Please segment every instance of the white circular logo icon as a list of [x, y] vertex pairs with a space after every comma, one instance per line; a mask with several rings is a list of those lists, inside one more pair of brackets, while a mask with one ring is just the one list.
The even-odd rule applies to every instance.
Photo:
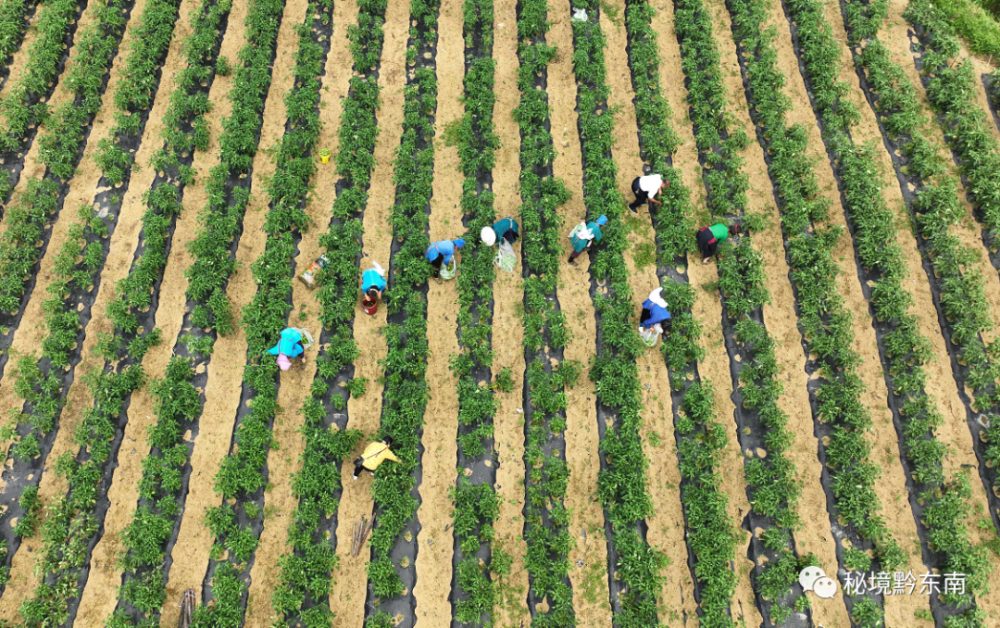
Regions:
[[813, 585], [813, 591], [818, 597], [826, 599], [832, 599], [835, 595], [837, 591], [837, 585], [836, 581], [828, 577], [821, 577], [816, 580]]
[[801, 571], [799, 575], [799, 582], [805, 591], [812, 591], [817, 580], [826, 576], [824, 570], [818, 567], [812, 566], [808, 566]]

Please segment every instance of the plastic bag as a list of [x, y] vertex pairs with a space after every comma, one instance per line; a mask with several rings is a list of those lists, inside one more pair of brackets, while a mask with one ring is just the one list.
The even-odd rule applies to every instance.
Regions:
[[662, 329], [658, 323], [650, 328], [639, 327], [639, 334], [642, 341], [649, 347], [655, 347], [661, 334], [662, 333]]
[[457, 270], [457, 263], [455, 258], [453, 257], [451, 261], [448, 265], [443, 267], [440, 272], [440, 278], [444, 280], [450, 280], [454, 278], [456, 274]]
[[500, 246], [494, 263], [503, 270], [509, 273], [513, 273], [516, 265], [517, 259], [516, 255], [510, 243], [505, 240], [503, 240]]
[[302, 337], [301, 342], [303, 346], [303, 349], [307, 349], [314, 344], [314, 340], [309, 331], [304, 328], [292, 328], [296, 331], [300, 333]]

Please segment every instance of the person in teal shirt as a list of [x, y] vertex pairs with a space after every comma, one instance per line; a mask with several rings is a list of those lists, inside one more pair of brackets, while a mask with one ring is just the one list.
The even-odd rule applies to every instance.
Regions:
[[434, 278], [438, 279], [438, 283], [440, 283], [440, 273], [442, 266], [448, 266], [455, 254], [456, 250], [460, 249], [465, 245], [465, 241], [460, 238], [452, 240], [447, 240], [431, 243], [424, 257], [431, 263]]
[[507, 217], [495, 223], [490, 227], [484, 227], [481, 231], [481, 240], [488, 246], [492, 246], [498, 242], [501, 238], [512, 244], [519, 238], [519, 225], [513, 218]]
[[584, 226], [582, 223], [571, 235], [571, 243], [573, 250], [569, 258], [569, 262], [575, 264], [576, 258], [580, 256], [585, 249], [589, 248], [592, 242], [599, 242], [602, 238], [602, 232], [600, 227], [606, 225], [608, 221], [607, 217], [603, 215], [595, 220], [590, 222]]
[[738, 227], [734, 225], [729, 227], [722, 223], [717, 223], [703, 228], [697, 233], [698, 247], [704, 258], [702, 263], [706, 265], [717, 252], [718, 245], [728, 239], [729, 236], [734, 236], [738, 234]]
[[363, 272], [362, 279], [361, 291], [368, 301], [375, 302], [379, 302], [387, 284], [380, 266], [376, 266]]

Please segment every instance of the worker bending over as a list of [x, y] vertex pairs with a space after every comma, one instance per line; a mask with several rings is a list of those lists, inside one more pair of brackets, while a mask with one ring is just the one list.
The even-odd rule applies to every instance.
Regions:
[[282, 371], [287, 371], [291, 365], [291, 360], [303, 354], [304, 349], [301, 343], [302, 336], [300, 332], [290, 328], [285, 328], [280, 334], [279, 340], [274, 347], [267, 350], [269, 354], [277, 356], [277, 364]]
[[644, 329], [651, 329], [655, 326], [659, 326], [661, 331], [669, 331], [671, 326], [671, 315], [668, 309], [668, 304], [662, 296], [662, 287], [658, 287], [650, 293], [648, 298], [642, 304], [642, 311], [640, 317], [640, 332]]
[[512, 218], [508, 217], [494, 223], [492, 226], [483, 227], [481, 231], [481, 240], [488, 246], [492, 246], [498, 242], [501, 238], [512, 244], [519, 238], [519, 224]]
[[367, 308], [371, 308], [377, 305], [380, 301], [386, 286], [385, 271], [377, 262], [373, 262], [373, 267], [367, 270], [362, 274], [361, 283], [361, 291], [363, 298], [362, 305]]
[[704, 227], [697, 233], [698, 247], [704, 258], [702, 263], [706, 265], [717, 252], [718, 245], [728, 239], [729, 236], [734, 236], [738, 234], [738, 227], [734, 225], [728, 227], [722, 223], [717, 223], [708, 227]]
[[571, 244], [573, 251], [570, 255], [569, 262], [575, 264], [576, 260], [584, 250], [590, 247], [593, 242], [600, 242], [602, 238], [602, 232], [600, 227], [605, 225], [608, 221], [607, 217], [603, 215], [587, 224], [581, 222], [570, 234]]
[[457, 249], [461, 249], [465, 244], [464, 240], [459, 238], [454, 240], [446, 240], [434, 243], [429, 246], [425, 256], [430, 262], [433, 268], [433, 276], [440, 284], [440, 273], [442, 266], [447, 266], [452, 260]]
[[628, 206], [633, 213], [637, 213], [638, 207], [644, 205], [648, 202], [658, 205], [662, 205], [662, 202], [656, 198], [659, 194], [661, 190], [669, 186], [669, 181], [664, 182], [660, 174], [651, 174], [635, 178], [631, 186], [632, 192], [635, 196], [635, 201]]
[[361, 456], [355, 460], [355, 467], [353, 473], [353, 479], [357, 480], [362, 470], [366, 470], [374, 476], [376, 469], [386, 460], [390, 460], [396, 462], [400, 462], [398, 458], [394, 455], [390, 448], [392, 442], [391, 438], [387, 437], [381, 441], [368, 444]]

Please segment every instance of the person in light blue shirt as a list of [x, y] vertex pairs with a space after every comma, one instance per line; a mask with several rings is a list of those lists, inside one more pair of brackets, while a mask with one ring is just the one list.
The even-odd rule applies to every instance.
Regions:
[[580, 256], [585, 249], [589, 248], [592, 242], [599, 242], [602, 238], [602, 232], [600, 227], [606, 225], [608, 221], [607, 217], [603, 215], [581, 228], [577, 228], [574, 232], [571, 238], [571, 243], [573, 250], [569, 258], [569, 262], [575, 264], [576, 258]]
[[457, 249], [461, 249], [465, 244], [463, 239], [459, 238], [454, 240], [448, 240], [432, 243], [425, 254], [426, 259], [430, 262], [433, 268], [433, 278], [439, 279], [442, 266], [449, 265]]

